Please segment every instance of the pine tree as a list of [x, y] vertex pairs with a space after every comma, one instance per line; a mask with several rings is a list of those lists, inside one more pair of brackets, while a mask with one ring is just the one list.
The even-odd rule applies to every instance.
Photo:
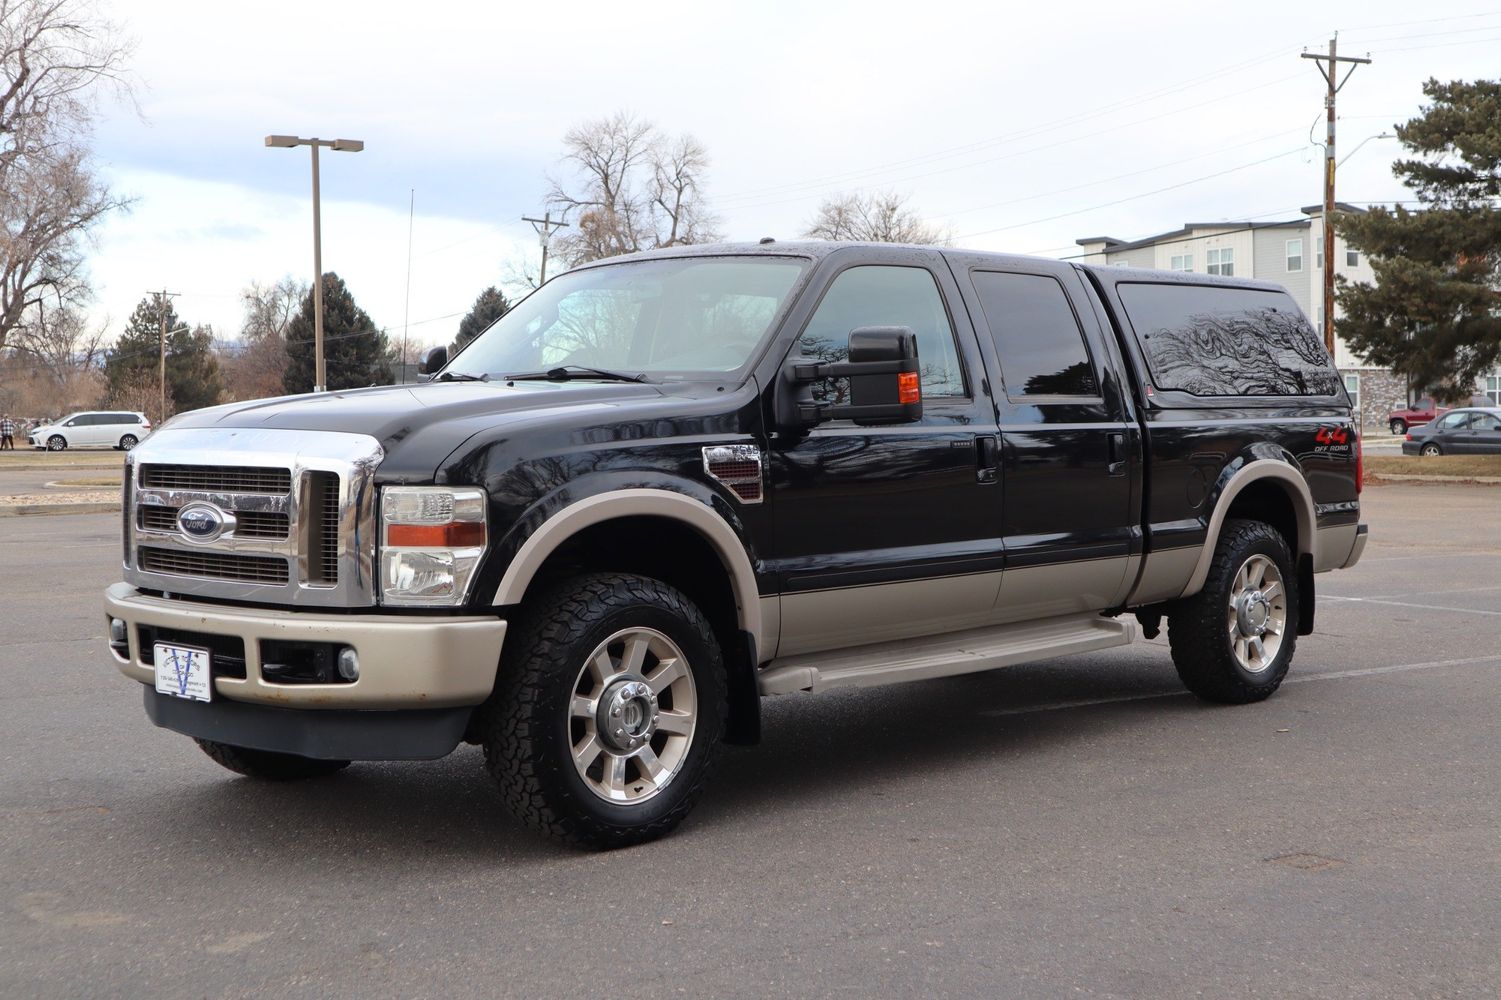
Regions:
[[1336, 215], [1335, 225], [1350, 244], [1368, 255], [1376, 277], [1376, 284], [1340, 282], [1338, 301], [1344, 312], [1338, 331], [1352, 349], [1372, 362], [1406, 372], [1414, 385], [1432, 387], [1441, 398], [1467, 402], [1477, 379], [1501, 362], [1501, 209], [1495, 202], [1501, 194], [1501, 81], [1441, 82], [1431, 79], [1422, 87], [1431, 104], [1418, 116], [1395, 128], [1399, 138], [1415, 157], [1394, 163], [1393, 172], [1418, 194], [1420, 210], [1373, 208], [1369, 213]]
[[[168, 334], [166, 342], [166, 379], [169, 412], [180, 412], [218, 403], [222, 390], [222, 378], [212, 348], [212, 329], [204, 325], [188, 330], [168, 299], [156, 293], [142, 300], [133, 312], [129, 322], [106, 357], [105, 369], [110, 399], [118, 402], [139, 396], [141, 385], [160, 385], [160, 361], [163, 320]], [[146, 412], [158, 423], [169, 414], [156, 413], [159, 388]]]
[[[346, 389], [393, 383], [392, 350], [387, 336], [357, 304], [345, 284], [335, 272], [323, 274], [323, 322], [326, 375], [329, 389]], [[313, 296], [310, 290], [303, 300], [300, 311], [286, 329], [288, 363], [283, 386], [290, 393], [312, 392], [315, 377]]]
[[512, 303], [494, 286], [490, 286], [480, 293], [474, 302], [470, 310], [461, 321], [456, 338], [449, 353], [455, 354], [464, 347], [493, 322], [506, 314], [512, 308]]

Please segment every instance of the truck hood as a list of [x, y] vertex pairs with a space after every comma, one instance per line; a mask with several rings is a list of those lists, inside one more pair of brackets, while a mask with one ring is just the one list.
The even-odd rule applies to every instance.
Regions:
[[429, 481], [444, 459], [473, 434], [504, 424], [576, 417], [592, 411], [647, 405], [683, 391], [686, 386], [624, 383], [526, 381], [512, 383], [496, 381], [425, 383], [272, 398], [189, 411], [171, 419], [159, 431], [196, 428], [243, 428], [346, 432], [368, 435], [379, 440], [386, 454], [380, 477], [387, 481]]

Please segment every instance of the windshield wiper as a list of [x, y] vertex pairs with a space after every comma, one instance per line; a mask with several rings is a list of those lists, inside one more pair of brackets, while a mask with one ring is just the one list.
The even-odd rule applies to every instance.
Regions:
[[632, 374], [604, 369], [570, 364], [542, 371], [512, 374], [504, 376], [506, 381], [527, 380], [542, 380], [563, 381], [592, 378], [635, 383], [649, 383], [644, 374]]
[[480, 381], [485, 382], [490, 380], [490, 375], [487, 373], [478, 376], [466, 373], [445, 371], [431, 381], [447, 382], [452, 381]]

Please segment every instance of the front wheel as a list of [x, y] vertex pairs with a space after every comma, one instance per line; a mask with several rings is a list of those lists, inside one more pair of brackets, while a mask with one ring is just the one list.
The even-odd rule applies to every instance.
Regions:
[[66, 439], [60, 435], [52, 435], [47, 442], [47, 450], [57, 452], [64, 450], [67, 446]]
[[525, 626], [508, 638], [496, 692], [480, 716], [486, 762], [511, 811], [530, 827], [554, 839], [578, 846], [609, 849], [647, 841], [668, 833], [687, 815], [704, 785], [724, 727], [727, 695], [723, 659], [707, 619], [684, 594], [658, 580], [629, 574], [589, 574], [566, 581], [529, 604]]
[[1420, 449], [1420, 454], [1424, 456], [1438, 456], [1442, 454], [1442, 450], [1438, 444], [1430, 442], [1423, 445]]
[[1230, 704], [1243, 704], [1267, 699], [1283, 682], [1294, 652], [1297, 630], [1298, 592], [1293, 560], [1281, 533], [1264, 522], [1234, 519], [1224, 524], [1202, 591], [1180, 602], [1169, 616], [1169, 641], [1173, 662], [1184, 685], [1204, 700]]
[[326, 760], [236, 746], [207, 740], [194, 740], [205, 754], [225, 768], [235, 773], [256, 779], [272, 781], [291, 781], [330, 775], [350, 766], [349, 760]]
[[1390, 422], [1390, 430], [1393, 435], [1402, 435], [1406, 433], [1408, 426], [1404, 420], [1399, 419], [1395, 419]]

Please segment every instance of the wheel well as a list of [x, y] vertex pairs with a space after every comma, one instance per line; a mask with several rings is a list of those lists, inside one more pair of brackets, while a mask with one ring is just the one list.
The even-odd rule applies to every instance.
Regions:
[[1261, 521], [1270, 525], [1282, 535], [1295, 562], [1299, 583], [1299, 612], [1298, 633], [1302, 635], [1311, 634], [1315, 612], [1315, 586], [1312, 554], [1303, 550], [1311, 549], [1314, 539], [1300, 539], [1298, 514], [1292, 499], [1284, 489], [1271, 480], [1262, 480], [1249, 484], [1235, 497], [1226, 513], [1226, 517]]
[[711, 543], [690, 525], [668, 517], [627, 516], [596, 523], [578, 531], [549, 555], [527, 588], [531, 591], [585, 572], [617, 572], [638, 574], [660, 580], [687, 595], [706, 616], [717, 638], [726, 664], [730, 705], [726, 741], [732, 743], [755, 743], [759, 736], [759, 695], [755, 686], [754, 644], [742, 629], [730, 573]]
[[1261, 521], [1270, 525], [1281, 533], [1294, 557], [1301, 551], [1297, 513], [1292, 501], [1285, 490], [1271, 480], [1262, 480], [1249, 484], [1237, 494], [1226, 513], [1226, 518], [1238, 518]]

